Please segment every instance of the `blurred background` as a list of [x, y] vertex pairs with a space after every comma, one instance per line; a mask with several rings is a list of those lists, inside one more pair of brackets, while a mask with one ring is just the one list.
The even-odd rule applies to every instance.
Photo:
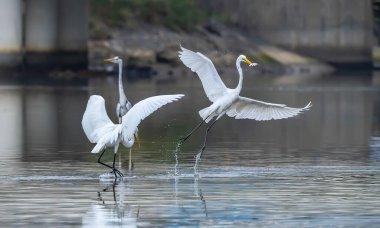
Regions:
[[317, 70], [324, 72], [333, 70], [328, 66], [359, 67], [372, 67], [379, 60], [377, 47], [380, 34], [379, 3], [375, 0], [319, 0], [313, 1], [291, 0], [287, 1], [275, 0], [262, 1], [258, 0], [239, 0], [235, 1], [221, 0], [185, 0], [181, 1], [169, 0], [44, 0], [2, 0], [0, 10], [2, 33], [0, 37], [0, 64], [1, 68], [18, 67], [41, 67], [104, 70], [100, 61], [104, 57], [118, 55], [127, 60], [129, 66], [151, 66], [155, 64], [178, 64], [177, 52], [179, 44], [204, 52], [223, 66], [230, 66], [234, 64], [235, 56], [241, 52], [252, 57], [262, 64], [275, 65], [277, 70], [298, 70], [294, 65], [304, 65], [303, 71]]
[[[173, 112], [180, 116], [166, 133], [165, 140], [171, 141], [198, 121], [197, 111], [209, 104], [205, 96], [198, 78], [179, 61], [178, 55], [179, 45], [201, 52], [212, 60], [227, 86], [235, 87], [237, 82], [235, 63], [237, 55], [242, 54], [259, 63], [259, 67], [244, 69], [245, 79], [242, 94], [275, 103], [285, 103], [299, 108], [311, 100], [314, 105], [311, 111], [299, 117], [308, 124], [295, 119], [265, 123], [253, 121], [234, 121], [227, 118], [217, 132], [236, 140], [248, 140], [247, 135], [272, 140], [271, 148], [281, 148], [286, 151], [295, 146], [315, 150], [332, 146], [341, 148], [352, 144], [367, 148], [377, 144], [380, 135], [379, 94], [380, 75], [377, 70], [379, 48], [380, 2], [368, 0], [316, 0], [312, 1], [292, 0], [238, 0], [234, 1], [222, 0], [10, 0], [0, 0], [0, 55], [1, 111], [0, 120], [7, 129], [2, 139], [4, 147], [27, 155], [22, 158], [47, 159], [34, 153], [47, 146], [56, 158], [87, 159], [87, 152], [91, 146], [82, 131], [80, 123], [89, 95], [99, 94], [105, 97], [108, 114], [112, 120], [116, 121], [114, 111], [118, 99], [117, 82], [117, 65], [105, 64], [103, 59], [118, 55], [124, 60], [123, 75], [126, 79], [125, 85], [127, 97], [134, 103], [146, 97], [164, 93], [186, 93], [187, 97], [180, 105], [181, 109], [167, 108], [172, 111], [146, 121], [158, 129], [146, 131], [145, 138], [153, 140], [160, 131], [158, 119], [173, 118]], [[250, 128], [239, 128], [247, 123], [258, 132], [252, 133]], [[231, 135], [230, 128], [240, 129], [240, 133]], [[81, 153], [58, 153], [62, 150]], [[302, 128], [290, 127], [302, 123]]]
[[[266, 227], [355, 226], [376, 227], [380, 222], [380, 70], [380, 0], [52, 0], [0, 0], [0, 203], [0, 215], [3, 226], [75, 226], [94, 227], [94, 223], [122, 227], [137, 227], [136, 222], [156, 227], [181, 226], [201, 227], [258, 225]], [[185, 98], [169, 105], [143, 121], [138, 129], [142, 144], [133, 148], [133, 168], [126, 181], [115, 188], [116, 183], [105, 188], [99, 175], [109, 171], [97, 163], [98, 156], [90, 154], [92, 146], [82, 131], [81, 121], [89, 96], [97, 93], [105, 98], [108, 115], [117, 123], [115, 108], [118, 101], [118, 67], [102, 60], [119, 55], [124, 61], [123, 72], [125, 93], [133, 104], [147, 97], [162, 94], [185, 93]], [[243, 54], [260, 65], [256, 68], [243, 65], [244, 79], [241, 95], [268, 102], [286, 104], [292, 107], [304, 107], [310, 100], [313, 106], [310, 110], [294, 118], [263, 122], [222, 117], [213, 128], [208, 139], [208, 145], [199, 167], [201, 178], [194, 178], [193, 163], [203, 138], [204, 128], [181, 146], [176, 145], [178, 138], [188, 132], [200, 121], [197, 111], [210, 105], [198, 77], [180, 62], [178, 55], [180, 45], [208, 56], [213, 62], [227, 87], [235, 88], [238, 80], [235, 62], [238, 55]], [[128, 149], [119, 147], [118, 168], [128, 170]], [[110, 150], [102, 157], [111, 164], [113, 156]]]

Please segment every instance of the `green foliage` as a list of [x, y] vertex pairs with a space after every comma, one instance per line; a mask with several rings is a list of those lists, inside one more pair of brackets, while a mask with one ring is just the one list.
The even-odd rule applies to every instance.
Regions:
[[195, 0], [92, 0], [92, 12], [93, 16], [102, 20], [111, 25], [122, 26], [126, 25], [128, 26], [132, 26], [142, 22], [165, 26], [175, 30], [184, 30], [188, 31], [193, 29], [197, 25], [205, 21], [208, 15], [207, 11], [200, 9]]
[[264, 63], [275, 64], [279, 64], [279, 62], [264, 53], [260, 52], [255, 52], [257, 53], [253, 53], [247, 56], [249, 60], [250, 59], [253, 59], [254, 62]]

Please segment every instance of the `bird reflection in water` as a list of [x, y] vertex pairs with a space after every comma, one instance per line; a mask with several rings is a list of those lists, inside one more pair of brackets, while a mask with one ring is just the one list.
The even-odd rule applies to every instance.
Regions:
[[124, 204], [124, 196], [126, 195], [127, 189], [124, 181], [117, 179], [100, 191], [97, 192], [97, 197], [96, 202], [92, 205], [90, 210], [87, 212], [82, 221], [82, 227], [92, 227], [90, 228], [99, 227], [138, 227], [139, 212], [140, 214], [139, 207], [135, 207]]
[[195, 177], [194, 180], [194, 192], [195, 196], [197, 196], [201, 202], [203, 206], [205, 217], [208, 218], [208, 213], [206, 201], [203, 195], [202, 190], [199, 186], [198, 181], [198, 177]]

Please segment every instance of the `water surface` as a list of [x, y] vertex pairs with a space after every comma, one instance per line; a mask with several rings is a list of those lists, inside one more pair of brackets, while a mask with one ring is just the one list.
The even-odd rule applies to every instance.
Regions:
[[[194, 178], [194, 157], [201, 145], [204, 128], [177, 149], [177, 140], [200, 121], [197, 111], [209, 105], [198, 79], [193, 75], [181, 71], [175, 76], [167, 75], [125, 83], [127, 96], [134, 103], [146, 97], [160, 94], [185, 93], [186, 97], [180, 101], [169, 105], [145, 120], [139, 128], [142, 145], [133, 147], [133, 169], [128, 173], [128, 149], [120, 148], [121, 160], [118, 164], [127, 176], [121, 181], [115, 182], [107, 175], [108, 170], [96, 163], [97, 157], [89, 153], [92, 147], [82, 131], [80, 122], [89, 96], [97, 93], [105, 98], [109, 116], [116, 122], [115, 106], [117, 101], [117, 78], [112, 76], [92, 78], [84, 86], [40, 86], [10, 83], [0, 85], [0, 124], [2, 128], [0, 140], [0, 216], [2, 226], [28, 226], [121, 227], [152, 226], [157, 227], [180, 226], [279, 226], [283, 227], [306, 226], [376, 226], [380, 221], [380, 85], [377, 75], [330, 76], [306, 77], [285, 76], [281, 77], [248, 75], [244, 81], [242, 95], [269, 102], [282, 103], [299, 108], [312, 100], [313, 106], [311, 110], [293, 119], [265, 122], [258, 122], [250, 120], [236, 120], [226, 117], [217, 122], [210, 134], [206, 150], [199, 165], [199, 176]], [[225, 71], [223, 77], [228, 86], [237, 85], [237, 77]], [[112, 151], [104, 156], [109, 163], [112, 159]]]

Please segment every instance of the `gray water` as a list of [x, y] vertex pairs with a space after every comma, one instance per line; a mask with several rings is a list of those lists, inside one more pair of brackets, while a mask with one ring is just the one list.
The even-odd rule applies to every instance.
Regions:
[[[313, 106], [311, 110], [293, 119], [265, 122], [258, 122], [250, 120], [236, 120], [226, 117], [217, 122], [210, 134], [206, 150], [199, 164], [199, 176], [194, 177], [194, 157], [202, 144], [204, 127], [178, 148], [177, 139], [193, 128], [200, 120], [197, 111], [209, 105], [198, 78], [180, 71], [173, 76], [167, 75], [125, 83], [127, 96], [134, 103], [146, 97], [161, 94], [185, 93], [186, 97], [178, 102], [170, 104], [142, 122], [139, 128], [142, 145], [133, 147], [133, 169], [128, 172], [128, 149], [120, 148], [121, 161], [116, 165], [122, 169], [126, 176], [122, 181], [114, 182], [107, 169], [97, 163], [97, 155], [89, 154], [92, 147], [83, 133], [80, 122], [89, 96], [95, 94], [104, 95], [109, 116], [116, 122], [115, 107], [118, 95], [116, 76], [89, 78], [88, 85], [76, 86], [46, 86], [24, 85], [12, 82], [0, 86], [0, 186], [0, 221], [2, 227], [39, 227], [44, 224], [50, 227], [64, 226], [73, 227], [171, 227], [175, 226], [208, 227], [243, 226], [302, 227], [357, 226], [361, 227], [378, 226], [380, 220], [380, 76], [362, 73], [352, 76], [318, 76], [313, 77], [291, 76], [276, 77], [270, 76], [253, 76], [246, 72], [242, 95], [270, 102], [283, 103], [300, 108], [312, 100]], [[229, 76], [226, 72], [223, 77], [227, 85], [232, 86], [237, 84], [236, 75]], [[104, 157], [107, 162], [112, 162], [112, 149]]]

